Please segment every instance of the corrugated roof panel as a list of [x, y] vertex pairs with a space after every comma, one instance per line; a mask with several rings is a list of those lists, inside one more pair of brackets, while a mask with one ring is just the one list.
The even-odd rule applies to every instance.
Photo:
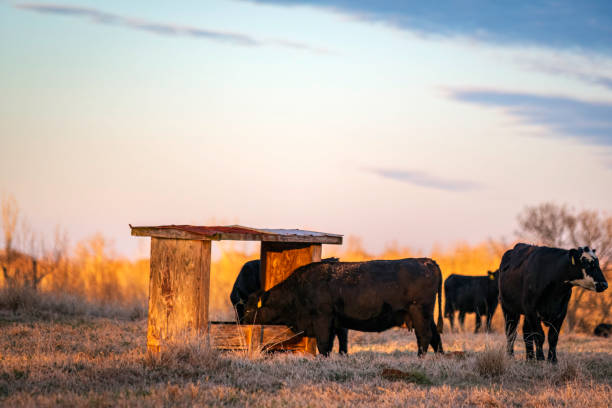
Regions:
[[270, 229], [252, 228], [238, 225], [224, 226], [204, 226], [182, 225], [142, 226], [134, 227], [130, 225], [133, 236], [149, 236], [165, 238], [190, 239], [231, 240], [259, 241], [296, 242], [313, 243], [342, 244], [342, 235], [296, 229]]

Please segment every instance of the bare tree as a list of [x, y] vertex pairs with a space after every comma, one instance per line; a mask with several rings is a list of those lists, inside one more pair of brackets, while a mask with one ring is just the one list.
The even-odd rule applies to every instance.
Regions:
[[45, 253], [45, 260], [52, 275], [51, 283], [54, 290], [67, 291], [71, 288], [72, 284], [70, 281], [68, 262], [68, 246], [69, 246], [67, 233], [58, 225], [55, 226], [54, 237], [52, 247]]
[[68, 237], [66, 231], [62, 229], [59, 225], [56, 225], [54, 232], [54, 240], [53, 247], [50, 253], [51, 261], [55, 264], [59, 263], [67, 256], [68, 242]]
[[3, 238], [4, 236], [4, 254], [2, 268], [5, 284], [12, 286], [25, 286], [37, 290], [43, 278], [53, 271], [55, 265], [52, 261], [59, 256], [51, 252], [63, 251], [62, 242], [56, 242], [56, 247], [51, 251], [47, 251], [44, 239], [41, 234], [35, 232], [27, 220], [20, 216], [17, 202], [13, 196], [3, 197], [1, 208]]
[[500, 239], [496, 240], [492, 238], [488, 238], [486, 242], [490, 253], [497, 257], [501, 260], [502, 256], [509, 247], [509, 243], [505, 237], [501, 237]]
[[23, 223], [23, 242], [22, 251], [28, 255], [31, 265], [30, 271], [23, 276], [24, 281], [24, 285], [29, 287], [35, 291], [37, 291], [40, 283], [45, 276], [51, 271], [48, 264], [45, 260], [47, 251], [45, 242], [42, 236], [34, 231], [25, 220]]
[[2, 267], [4, 277], [6, 284], [14, 284], [14, 277], [11, 273], [12, 262], [14, 257], [13, 246], [19, 213], [19, 209], [15, 197], [11, 195], [2, 199], [1, 210], [2, 220], [2, 227], [4, 239], [4, 263]]
[[[565, 248], [587, 246], [596, 249], [602, 270], [606, 276], [610, 278], [612, 262], [612, 217], [607, 217], [599, 211], [585, 210], [578, 212], [563, 205], [557, 205], [553, 203], [546, 203], [531, 207], [526, 207], [518, 217], [519, 229], [517, 233], [519, 237], [537, 244]], [[586, 322], [580, 316], [582, 306], [601, 315], [600, 319], [606, 319], [610, 314], [610, 307], [612, 307], [612, 295], [607, 293], [594, 295], [581, 288], [575, 288], [574, 293], [568, 306], [567, 320], [569, 329], [573, 330], [578, 325], [587, 326]]]
[[563, 247], [568, 245], [575, 228], [575, 221], [567, 207], [565, 205], [561, 206], [551, 203], [545, 203], [537, 206], [527, 207], [518, 215], [519, 228], [518, 235], [522, 238], [527, 238], [529, 241], [554, 247]]

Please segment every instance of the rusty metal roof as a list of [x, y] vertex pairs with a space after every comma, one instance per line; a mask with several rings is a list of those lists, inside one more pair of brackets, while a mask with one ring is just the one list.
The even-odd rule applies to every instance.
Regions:
[[342, 235], [296, 229], [270, 229], [252, 228], [238, 225], [224, 226], [203, 226], [181, 225], [143, 226], [134, 226], [130, 225], [132, 236], [146, 236], [166, 238], [206, 240], [233, 240], [256, 241], [297, 242], [311, 243], [342, 244]]

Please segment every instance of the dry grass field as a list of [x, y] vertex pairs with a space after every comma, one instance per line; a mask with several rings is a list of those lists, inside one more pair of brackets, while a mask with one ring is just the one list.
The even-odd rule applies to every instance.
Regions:
[[146, 319], [96, 317], [89, 314], [37, 313], [15, 312], [4, 310], [0, 312], [0, 406], [84, 406], [93, 407], [120, 406], [248, 406], [281, 407], [358, 406], [395, 407], [412, 406], [433, 407], [482, 406], [486, 407], [527, 406], [539, 407], [556, 406], [607, 407], [612, 401], [612, 341], [581, 334], [562, 334], [559, 346], [560, 362], [556, 367], [543, 362], [524, 362], [523, 343], [518, 339], [516, 359], [508, 360], [502, 350], [504, 339], [501, 334], [443, 334], [443, 340], [447, 355], [437, 357], [430, 353], [423, 359], [416, 358], [415, 335], [402, 328], [378, 334], [350, 332], [349, 355], [326, 358], [284, 354], [267, 355], [260, 353], [218, 353], [195, 341], [184, 341], [158, 356], [148, 355], [145, 350]]
[[[503, 352], [502, 318], [499, 309], [492, 322], [497, 334], [472, 334], [474, 317], [468, 314], [465, 333], [442, 335], [446, 355], [417, 358], [415, 336], [403, 328], [377, 334], [349, 332], [349, 356], [333, 355], [329, 358], [285, 354], [241, 353], [220, 353], [193, 339], [174, 344], [159, 356], [148, 355], [146, 351], [146, 307], [149, 271], [148, 259], [131, 261], [114, 256], [108, 242], [99, 235], [77, 245], [74, 254], [66, 251], [55, 258], [40, 259], [39, 268], [45, 275], [37, 289], [13, 289], [0, 275], [0, 406], [82, 406], [93, 407], [136, 406], [242, 406], [269, 407], [368, 406], [385, 407], [532, 406], [536, 407], [559, 406], [606, 407], [612, 405], [612, 340], [596, 338], [589, 335], [562, 332], [558, 349], [560, 362], [556, 367], [545, 363], [524, 361], [523, 342], [517, 339], [515, 360], [509, 360]], [[446, 278], [449, 274], [484, 275], [486, 271], [496, 269], [506, 244], [490, 241], [477, 245], [460, 244], [445, 250], [435, 248], [429, 256], [437, 260]], [[228, 296], [242, 264], [259, 255], [228, 245], [211, 266], [210, 320], [230, 320], [234, 315]], [[589, 334], [597, 323], [608, 320], [611, 290], [601, 295], [584, 294], [580, 305], [575, 304], [575, 328]], [[422, 255], [393, 244], [376, 256], [365, 252], [358, 239], [349, 237], [341, 252], [326, 252], [323, 256], [337, 256], [346, 261], [401, 258]], [[33, 257], [15, 252], [8, 271], [24, 279], [32, 272]]]

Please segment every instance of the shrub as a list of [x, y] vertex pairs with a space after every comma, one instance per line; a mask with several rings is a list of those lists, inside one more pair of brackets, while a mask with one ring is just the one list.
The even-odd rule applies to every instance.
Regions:
[[7, 310], [13, 313], [32, 317], [47, 318], [54, 315], [71, 316], [85, 316], [108, 317], [136, 320], [146, 316], [145, 305], [136, 303], [130, 306], [113, 303], [99, 303], [91, 302], [80, 296], [61, 292], [38, 291], [26, 286], [8, 286], [0, 288], [0, 310]]
[[425, 373], [417, 370], [403, 371], [396, 369], [384, 368], [381, 373], [381, 377], [393, 381], [405, 381], [423, 385], [430, 385], [434, 383], [429, 379]]
[[553, 380], [554, 383], [559, 384], [574, 381], [581, 379], [584, 375], [582, 367], [578, 362], [572, 359], [564, 359], [558, 364], [554, 373]]
[[502, 348], [487, 348], [476, 356], [476, 369], [479, 374], [484, 377], [497, 377], [503, 375], [507, 368], [508, 364], [508, 358], [504, 349]]
[[146, 354], [145, 361], [145, 365], [151, 369], [169, 372], [179, 375], [188, 375], [209, 374], [212, 370], [216, 370], [224, 366], [229, 365], [229, 361], [224, 358], [221, 353], [197, 336], [183, 335], [185, 336], [179, 336], [171, 341], [163, 344], [160, 351], [156, 353], [150, 351]]

